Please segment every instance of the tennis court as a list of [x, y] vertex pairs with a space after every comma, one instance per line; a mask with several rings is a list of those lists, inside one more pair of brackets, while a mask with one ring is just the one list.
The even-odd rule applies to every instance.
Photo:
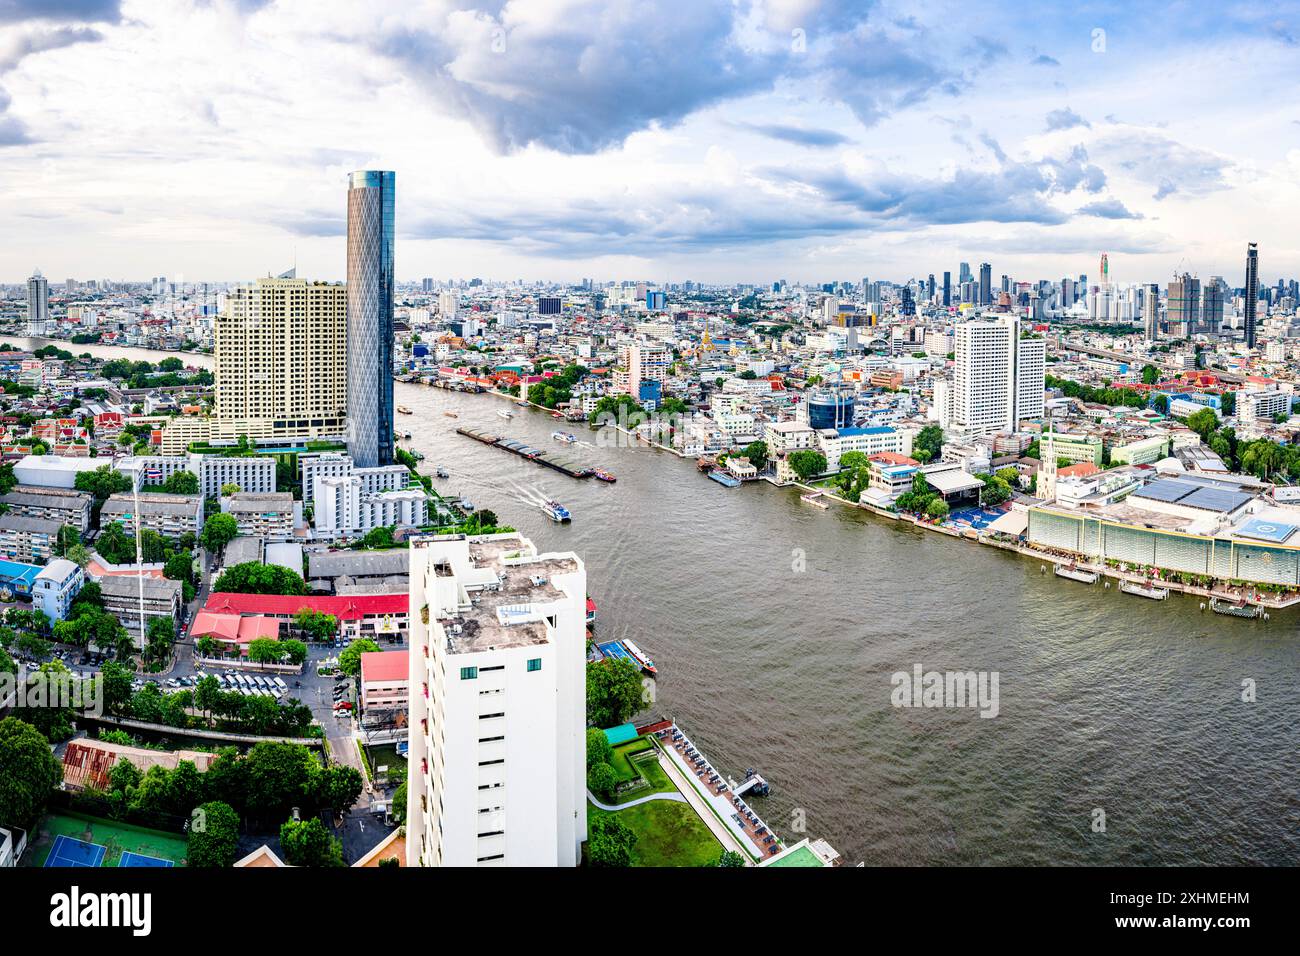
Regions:
[[33, 867], [117, 867], [182, 866], [188, 850], [186, 837], [182, 834], [136, 826], [70, 810], [51, 813], [44, 818], [29, 843], [29, 852], [23, 860]]
[[44, 863], [44, 867], [100, 867], [108, 848], [61, 834], [56, 839]]

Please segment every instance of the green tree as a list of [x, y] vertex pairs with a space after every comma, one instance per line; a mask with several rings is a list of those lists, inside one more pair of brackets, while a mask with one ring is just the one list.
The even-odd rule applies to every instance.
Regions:
[[588, 723], [597, 728], [605, 728], [621, 724], [643, 708], [644, 689], [639, 669], [626, 657], [592, 662], [587, 665], [586, 689]]
[[607, 800], [613, 798], [618, 781], [617, 775], [610, 763], [600, 762], [590, 767], [587, 773], [587, 786], [594, 794]]
[[129, 491], [133, 486], [131, 477], [125, 473], [114, 470], [112, 466], [106, 464], [92, 471], [84, 471], [77, 473], [73, 486], [78, 490], [92, 494], [96, 500], [101, 502], [113, 494]]
[[338, 667], [341, 672], [354, 678], [360, 676], [361, 662], [361, 654], [381, 651], [379, 645], [374, 641], [368, 638], [361, 638], [352, 641], [339, 655]]
[[740, 868], [745, 866], [745, 859], [741, 854], [734, 851], [724, 851], [714, 866], [722, 868]]
[[355, 804], [363, 789], [364, 782], [359, 771], [352, 767], [335, 763], [324, 770], [316, 777], [314, 802], [316, 806], [339, 813], [343, 813]]
[[805, 482], [816, 476], [825, 472], [827, 467], [827, 460], [822, 453], [811, 450], [798, 450], [790, 453], [787, 460], [791, 468], [800, 479]]
[[395, 791], [391, 803], [391, 813], [395, 823], [399, 826], [405, 825], [407, 815], [408, 789], [407, 778], [403, 778], [402, 782]]
[[631, 852], [637, 841], [637, 834], [624, 824], [613, 814], [607, 815], [603, 814], [590, 822], [587, 849], [587, 857], [591, 865], [601, 867], [627, 867], [631, 865]]
[[233, 516], [223, 513], [218, 513], [207, 518], [200, 536], [200, 542], [206, 550], [216, 553], [220, 553], [228, 543], [238, 536], [238, 525]]
[[288, 820], [280, 829], [280, 840], [285, 862], [293, 866], [304, 867], [343, 867], [341, 843], [331, 835], [319, 818], [313, 817], [305, 820]]
[[762, 471], [766, 466], [768, 454], [768, 445], [762, 440], [749, 443], [750, 444], [746, 445], [742, 453], [757, 470]]
[[169, 494], [186, 495], [198, 495], [200, 489], [198, 476], [192, 472], [185, 470], [180, 470], [169, 476], [161, 485], [161, 490]]
[[40, 816], [50, 795], [63, 779], [59, 762], [50, 750], [49, 741], [32, 725], [14, 717], [0, 719], [0, 818], [7, 825], [30, 829]]
[[217, 593], [228, 592], [258, 594], [293, 595], [301, 596], [308, 594], [308, 588], [302, 576], [287, 568], [276, 565], [267, 565], [255, 561], [239, 563], [228, 568], [217, 578], [212, 590]]
[[606, 735], [602, 730], [593, 727], [587, 730], [586, 739], [586, 764], [589, 769], [598, 763], [611, 763], [613, 759], [613, 750]]
[[926, 510], [927, 516], [935, 520], [943, 520], [949, 515], [949, 506], [940, 498], [937, 497], [927, 505]]
[[338, 633], [339, 627], [337, 619], [334, 615], [309, 608], [303, 608], [294, 615], [294, 624], [298, 631], [310, 641], [319, 642], [328, 642], [334, 640]]
[[1161, 374], [1159, 369], [1153, 365], [1148, 364], [1143, 367], [1141, 374], [1141, 379], [1144, 384], [1149, 386], [1155, 384], [1160, 380]]

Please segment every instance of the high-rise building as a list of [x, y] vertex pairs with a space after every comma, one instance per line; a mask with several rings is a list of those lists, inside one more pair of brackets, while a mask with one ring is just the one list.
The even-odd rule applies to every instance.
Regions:
[[574, 553], [538, 554], [532, 543], [516, 533], [469, 538], [462, 535], [417, 538], [410, 548], [409, 677], [410, 694], [406, 860], [407, 866], [577, 866], [588, 829], [585, 784], [585, 712], [586, 570]]
[[1244, 316], [1245, 343], [1247, 348], [1254, 348], [1256, 339], [1256, 312], [1258, 301], [1258, 254], [1257, 243], [1251, 242], [1248, 245], [1246, 261]]
[[1197, 321], [1200, 315], [1200, 281], [1189, 274], [1185, 273], [1169, 281], [1167, 295], [1167, 319], [1171, 330], [1177, 329], [1177, 334], [1185, 338], [1190, 336], [1195, 330]]
[[1201, 326], [1204, 331], [1211, 335], [1218, 335], [1222, 325], [1226, 295], [1226, 284], [1222, 277], [1213, 276], [1202, 286], [1202, 301]]
[[348, 200], [347, 269], [347, 448], [358, 468], [392, 464], [394, 420], [393, 389], [393, 348], [395, 172], [370, 170], [353, 172], [349, 178]]
[[951, 306], [951, 272], [946, 270], [943, 274], [942, 297], [942, 305], [946, 307]]
[[989, 306], [992, 302], [991, 277], [991, 264], [986, 262], [980, 264], [979, 279], [979, 300], [978, 304], [982, 307]]
[[959, 284], [963, 284], [972, 280], [972, 273], [968, 262], [961, 262], [959, 265]]
[[1022, 336], [1018, 318], [1010, 314], [993, 321], [974, 320], [956, 324], [954, 340], [954, 373], [952, 395], [952, 425], [967, 434], [986, 434], [999, 431], [1016, 431], [1021, 420], [1042, 418], [1044, 411], [1046, 340], [1038, 336]]
[[1159, 336], [1159, 305], [1160, 297], [1158, 284], [1149, 284], [1144, 286], [1143, 311], [1144, 335], [1146, 342], [1151, 343], [1156, 341]]
[[27, 313], [28, 319], [27, 328], [29, 336], [40, 337], [46, 335], [49, 321], [49, 296], [48, 281], [37, 268], [27, 282]]
[[227, 294], [225, 308], [214, 321], [215, 395], [214, 438], [233, 440], [242, 435], [257, 439], [340, 437], [345, 433], [347, 409], [347, 291], [342, 284], [293, 279], [265, 278], [247, 286], [236, 287]]

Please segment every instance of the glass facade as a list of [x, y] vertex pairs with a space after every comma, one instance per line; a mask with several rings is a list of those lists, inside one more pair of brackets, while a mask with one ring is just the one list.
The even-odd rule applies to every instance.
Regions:
[[347, 256], [347, 336], [348, 450], [357, 467], [373, 467], [393, 463], [394, 410], [392, 368], [393, 352], [395, 172], [387, 171], [357, 171], [349, 176]]

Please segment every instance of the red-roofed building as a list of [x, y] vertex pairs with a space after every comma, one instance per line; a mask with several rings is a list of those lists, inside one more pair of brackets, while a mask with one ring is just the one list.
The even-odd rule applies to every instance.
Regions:
[[1072, 477], [1085, 478], [1100, 473], [1103, 469], [1092, 462], [1082, 462], [1057, 469], [1057, 478], [1068, 478]]
[[342, 636], [349, 641], [362, 636], [375, 638], [382, 636], [394, 638], [405, 635], [408, 625], [409, 597], [407, 593], [322, 596], [298, 596], [264, 595], [219, 592], [210, 595], [202, 611], [219, 614], [262, 615], [284, 622], [290, 621], [300, 610], [308, 609], [333, 615], [339, 622]]
[[409, 670], [409, 656], [407, 650], [363, 653], [360, 660], [361, 670], [361, 698], [363, 713], [373, 708], [390, 709], [397, 707], [405, 709], [408, 704]]
[[217, 613], [204, 609], [197, 614], [190, 632], [193, 639], [209, 637], [221, 644], [225, 650], [238, 649], [241, 655], [247, 655], [249, 644], [254, 640], [265, 638], [278, 640], [280, 636], [280, 620], [263, 615], [241, 616], [237, 614]]

